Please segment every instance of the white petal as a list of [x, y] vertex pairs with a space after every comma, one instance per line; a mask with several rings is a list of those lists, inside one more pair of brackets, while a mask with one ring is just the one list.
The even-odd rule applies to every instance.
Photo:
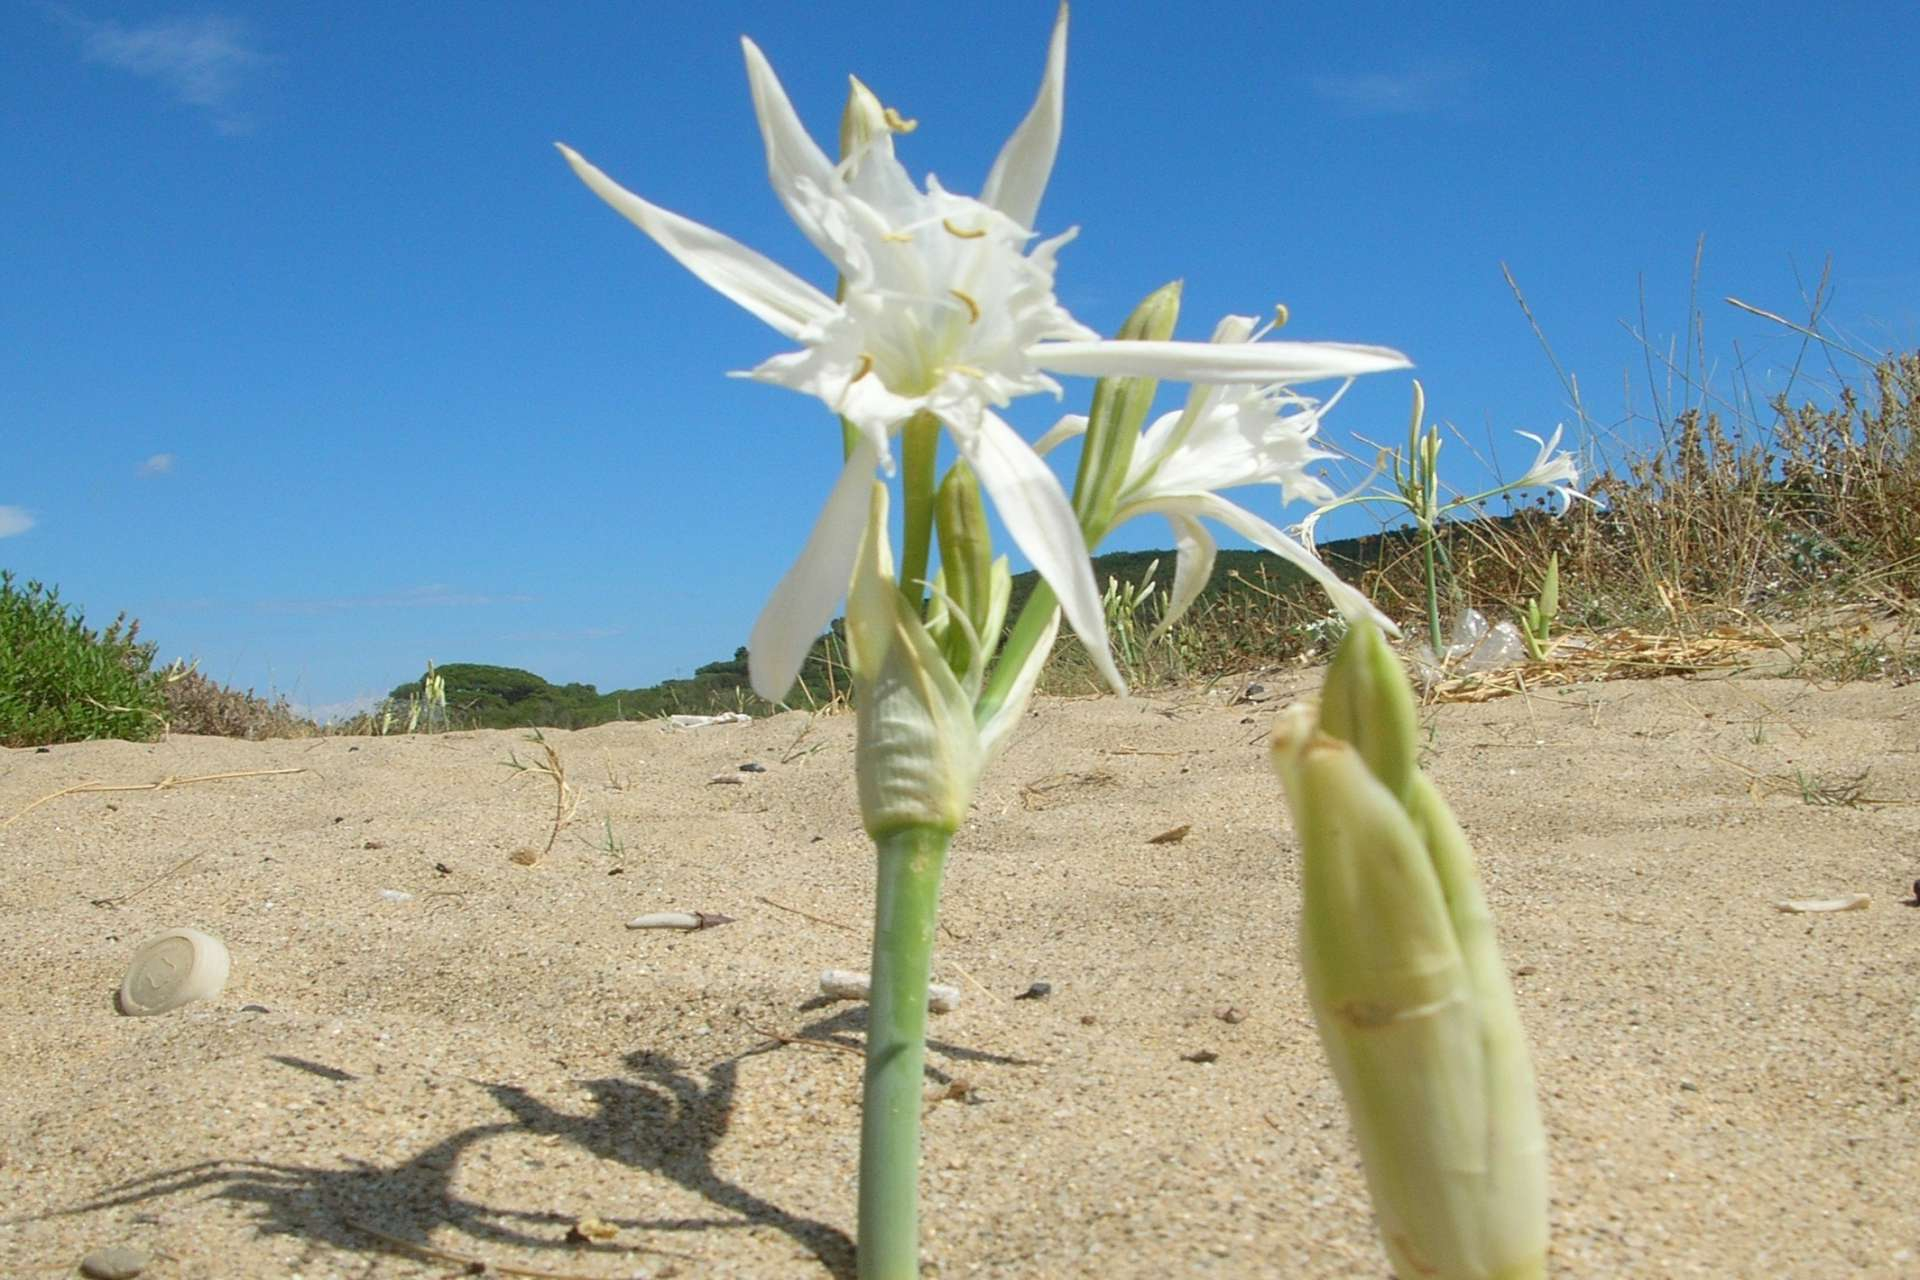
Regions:
[[770, 702], [779, 702], [790, 692], [809, 650], [825, 629], [846, 594], [866, 524], [876, 459], [871, 445], [863, 439], [858, 441], [796, 561], [771, 594], [749, 636], [749, 670], [755, 692]]
[[1034, 443], [1033, 448], [1036, 453], [1043, 456], [1069, 439], [1086, 434], [1089, 426], [1088, 416], [1079, 414], [1069, 414], [1063, 416], [1041, 437]]
[[1035, 364], [1055, 372], [1084, 376], [1141, 376], [1202, 383], [1292, 383], [1411, 367], [1411, 362], [1403, 353], [1382, 347], [1337, 343], [1273, 342], [1220, 344], [1177, 341], [1104, 340], [1038, 343], [1028, 348], [1027, 355]]
[[1196, 519], [1191, 516], [1169, 513], [1167, 517], [1174, 530], [1177, 554], [1173, 584], [1164, 616], [1152, 635], [1157, 639], [1184, 615], [1204, 588], [1211, 575], [1216, 558], [1217, 546], [1210, 532]]
[[1060, 611], [1056, 608], [1052, 613], [1045, 631], [1027, 656], [999, 708], [979, 729], [984, 759], [990, 762], [1005, 743], [1010, 730], [1021, 721], [1040, 674], [1051, 654], [1060, 623]]
[[872, 479], [870, 471], [866, 478], [869, 500], [863, 515], [864, 526], [847, 588], [847, 607], [845, 615], [848, 662], [856, 678], [870, 682], [876, 679], [893, 642], [898, 615], [894, 602], [899, 593], [893, 580], [894, 568], [887, 532], [888, 493], [884, 486]]
[[564, 144], [556, 144], [574, 171], [589, 188], [644, 232], [702, 281], [789, 338], [797, 338], [803, 330], [831, 315], [838, 306], [818, 289], [767, 258], [712, 229], [661, 208], [629, 192]]
[[790, 217], [813, 244], [846, 274], [849, 267], [839, 241], [819, 219], [824, 207], [819, 197], [835, 193], [841, 185], [833, 163], [805, 130], [781, 84], [764, 55], [750, 39], [741, 38], [747, 66], [751, 96], [763, 138], [771, 184]]
[[1111, 658], [1101, 602], [1081, 528], [1056, 477], [1018, 434], [994, 414], [982, 411], [977, 432], [955, 433], [956, 444], [971, 464], [1013, 540], [1055, 592], [1070, 626], [1081, 640], [1099, 673], [1117, 693], [1127, 688]]
[[1062, 2], [1051, 38], [1043, 81], [1033, 106], [1000, 152], [982, 190], [981, 201], [999, 210], [1025, 229], [1032, 230], [1057, 152], [1062, 124], [1068, 9]]
[[1282, 557], [1306, 573], [1325, 590], [1340, 613], [1350, 618], [1369, 617], [1390, 635], [1399, 635], [1398, 628], [1357, 590], [1340, 579], [1329, 566], [1280, 530], [1254, 514], [1213, 494], [1199, 494], [1159, 499], [1141, 509], [1155, 510], [1169, 516], [1182, 515], [1214, 519], [1259, 546]]

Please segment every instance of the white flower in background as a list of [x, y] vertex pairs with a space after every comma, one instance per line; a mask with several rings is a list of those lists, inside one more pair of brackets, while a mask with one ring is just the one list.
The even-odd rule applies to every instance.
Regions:
[[854, 104], [863, 117], [843, 161], [835, 165], [807, 135], [771, 67], [752, 41], [743, 41], [750, 86], [774, 190], [791, 217], [840, 275], [838, 299], [732, 239], [632, 195], [567, 147], [560, 148], [580, 179], [705, 282], [802, 347], [768, 360], [745, 375], [817, 396], [858, 430], [860, 439], [795, 565], [776, 589], [749, 638], [754, 687], [771, 700], [787, 693], [807, 652], [845, 594], [866, 519], [874, 468], [892, 469], [890, 438], [918, 411], [937, 416], [978, 476], [1012, 538], [1058, 595], [1065, 616], [1111, 684], [1122, 687], [1107, 650], [1102, 614], [1084, 538], [1058, 481], [1026, 443], [991, 409], [1023, 394], [1059, 391], [1048, 371], [1085, 376], [1130, 375], [1209, 382], [1284, 382], [1349, 376], [1408, 364], [1397, 351], [1345, 344], [1140, 342], [1103, 341], [1060, 306], [1053, 293], [1054, 257], [1073, 231], [1028, 246], [1060, 138], [1067, 11], [1060, 9], [1037, 101], [997, 157], [979, 199], [948, 193], [932, 178], [919, 190], [894, 155], [891, 133], [906, 127], [855, 81]]
[[[1172, 625], [1196, 599], [1211, 575], [1218, 544], [1201, 519], [1211, 519], [1303, 570], [1326, 591], [1345, 617], [1368, 617], [1392, 631], [1392, 624], [1359, 592], [1342, 580], [1308, 548], [1259, 516], [1218, 495], [1220, 490], [1266, 482], [1280, 486], [1283, 501], [1330, 502], [1334, 493], [1307, 469], [1313, 462], [1337, 456], [1312, 446], [1321, 415], [1337, 402], [1345, 387], [1324, 404], [1277, 384], [1194, 385], [1184, 409], [1160, 416], [1142, 433], [1120, 492], [1114, 525], [1148, 513], [1163, 514], [1174, 528], [1177, 552], [1174, 581], [1161, 629]], [[1211, 342], [1229, 352], [1258, 341], [1273, 325], [1258, 328], [1252, 317], [1228, 316], [1216, 328]], [[1088, 428], [1085, 416], [1064, 417], [1037, 445], [1042, 452]]]
[[1550, 489], [1561, 497], [1563, 514], [1569, 510], [1575, 498], [1598, 505], [1594, 499], [1579, 490], [1579, 470], [1571, 452], [1553, 453], [1563, 434], [1564, 426], [1556, 426], [1550, 439], [1543, 440], [1540, 436], [1524, 431], [1515, 432], [1539, 445], [1536, 458], [1527, 471], [1509, 487], [1515, 489], [1539, 487]]

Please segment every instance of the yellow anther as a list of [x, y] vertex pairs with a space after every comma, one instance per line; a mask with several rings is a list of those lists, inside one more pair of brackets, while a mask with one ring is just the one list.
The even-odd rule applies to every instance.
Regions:
[[912, 243], [914, 238], [911, 233], [899, 231], [888, 231], [881, 236], [884, 241], [894, 243]]
[[967, 239], [984, 238], [987, 234], [986, 228], [971, 230], [963, 230], [955, 226], [951, 220], [943, 219], [942, 226], [951, 234], [958, 238]]
[[1273, 323], [1275, 328], [1280, 328], [1286, 325], [1290, 315], [1289, 310], [1283, 302], [1275, 305], [1275, 318]]
[[885, 107], [883, 112], [886, 125], [890, 131], [903, 134], [913, 132], [917, 127], [918, 121], [903, 117], [894, 107]]
[[950, 289], [949, 293], [961, 301], [966, 307], [969, 313], [969, 324], [976, 323], [981, 319], [981, 310], [977, 302], [965, 292], [957, 289]]
[[871, 355], [863, 353], [861, 357], [861, 363], [857, 372], [849, 381], [849, 385], [860, 380], [873, 371], [874, 361]]

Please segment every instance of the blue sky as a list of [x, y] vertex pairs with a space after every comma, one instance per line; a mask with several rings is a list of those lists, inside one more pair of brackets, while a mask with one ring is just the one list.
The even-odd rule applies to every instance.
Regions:
[[[750, 33], [768, 54], [816, 137], [829, 147], [851, 71], [921, 125], [899, 148], [910, 171], [972, 193], [1036, 90], [1054, 8], [1044, 0], [927, 6], [838, 3], [109, 6], [78, 1], [0, 7], [0, 230], [8, 282], [0, 291], [0, 565], [58, 585], [97, 625], [126, 609], [167, 658], [325, 711], [415, 677], [427, 660], [495, 662], [610, 688], [652, 682], [732, 652], [804, 535], [838, 467], [837, 427], [811, 399], [723, 376], [783, 349], [782, 338], [695, 280], [572, 179], [550, 143], [564, 139], [633, 190], [754, 246], [827, 288], [831, 277], [768, 190], [736, 41]], [[1062, 255], [1058, 297], [1080, 320], [1107, 332], [1158, 283], [1186, 280], [1183, 336], [1203, 338], [1220, 315], [1289, 305], [1291, 337], [1391, 344], [1414, 357], [1434, 416], [1511, 474], [1533, 453], [1512, 431], [1578, 424], [1499, 272], [1506, 261], [1603, 427], [1650, 407], [1640, 324], [1660, 348], [1685, 329], [1695, 241], [1707, 237], [1698, 293], [1716, 391], [1730, 391], [1735, 347], [1758, 394], [1782, 386], [1800, 340], [1722, 303], [1728, 294], [1805, 319], [1801, 293], [1833, 258], [1831, 324], [1861, 348], [1908, 349], [1920, 341], [1914, 48], [1885, 6], [1456, 6], [1083, 3], [1072, 14], [1065, 137], [1039, 230], [1083, 229]], [[1403, 431], [1408, 375], [1375, 375], [1328, 417], [1326, 440], [1391, 439]], [[1091, 391], [1070, 380], [1065, 405], [1024, 400], [1009, 417], [1032, 436]], [[1167, 546], [1164, 526], [1140, 522], [1108, 546]], [[1444, 455], [1461, 484], [1477, 480], [1463, 442]], [[1248, 505], [1282, 524], [1300, 516], [1260, 493]], [[1820, 358], [1800, 390], [1832, 380]]]

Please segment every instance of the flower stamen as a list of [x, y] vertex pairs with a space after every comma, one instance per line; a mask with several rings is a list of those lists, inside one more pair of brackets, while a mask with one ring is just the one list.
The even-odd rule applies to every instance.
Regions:
[[980, 306], [970, 295], [958, 289], [949, 289], [948, 292], [954, 297], [960, 300], [967, 308], [969, 315], [969, 324], [977, 323], [981, 319], [982, 313]]
[[984, 238], [988, 233], [985, 227], [979, 229], [965, 230], [955, 226], [951, 220], [942, 218], [941, 224], [945, 230], [957, 238], [966, 239], [975, 239]]

